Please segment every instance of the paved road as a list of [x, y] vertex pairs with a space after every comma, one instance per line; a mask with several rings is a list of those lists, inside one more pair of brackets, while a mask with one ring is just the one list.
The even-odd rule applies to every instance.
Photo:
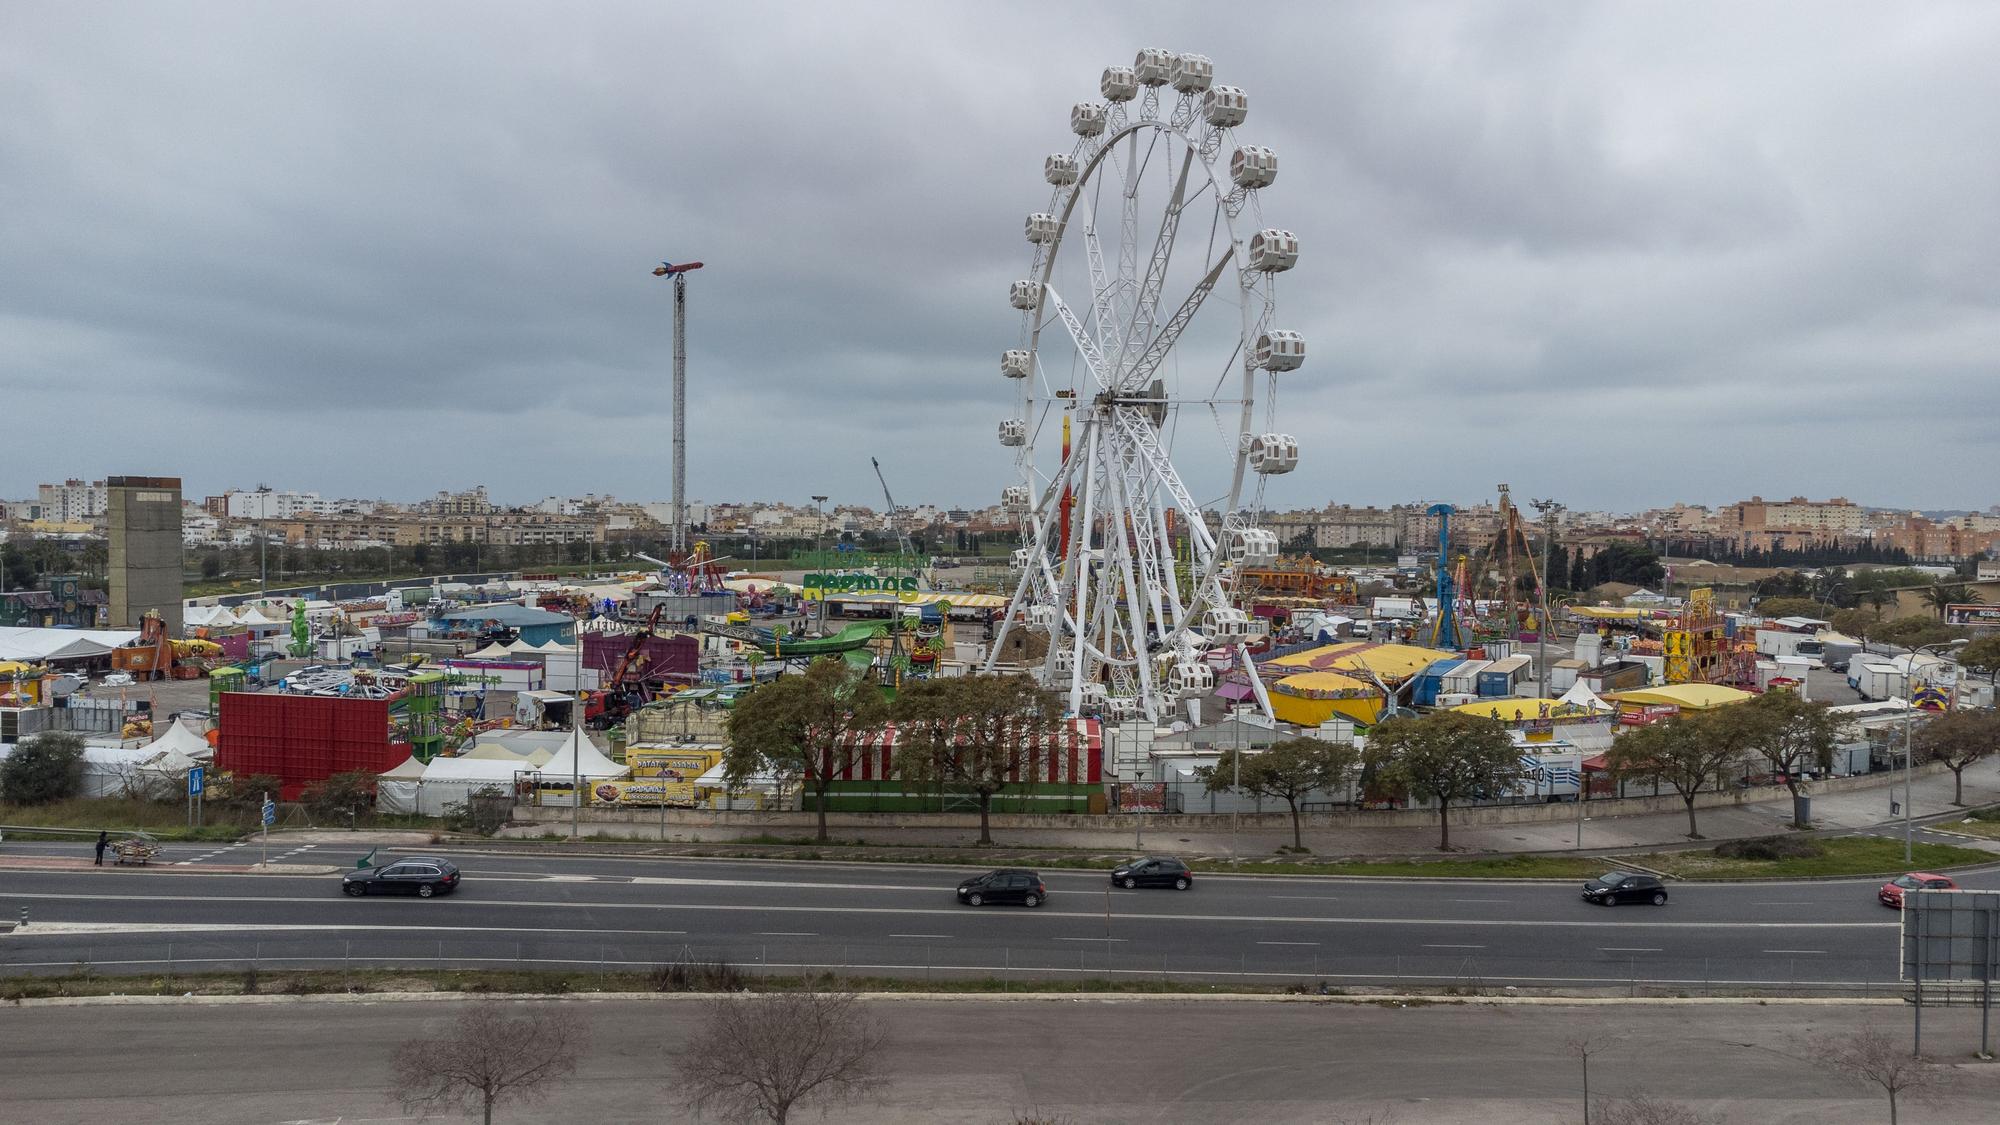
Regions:
[[[1669, 906], [1588, 907], [1568, 884], [1210, 876], [1189, 892], [1112, 890], [1097, 873], [1045, 870], [1051, 900], [1040, 909], [960, 907], [950, 891], [964, 872], [937, 868], [592, 856], [528, 856], [470, 849], [453, 852], [467, 875], [462, 891], [445, 899], [343, 898], [333, 877], [212, 874], [193, 869], [0, 872], [0, 920], [28, 911], [32, 924], [0, 939], [0, 969], [49, 973], [86, 961], [107, 970], [226, 968], [256, 960], [266, 965], [536, 964], [543, 966], [645, 966], [689, 956], [748, 965], [904, 974], [999, 974], [1016, 979], [1132, 976], [1211, 981], [1332, 980], [1534, 987], [1666, 982], [1696, 991], [1707, 985], [1885, 982], [1895, 979], [1896, 915], [1874, 902], [1874, 879], [1782, 884], [1676, 885]], [[1969, 886], [2000, 887], [2000, 870], [1967, 875]]]
[[[835, 1109], [826, 1120], [894, 1125], [1009, 1122], [1021, 1111], [1078, 1123], [1256, 1123], [1394, 1121], [1399, 1125], [1546, 1125], [1580, 1120], [1580, 1069], [1564, 1044], [1582, 1034], [1596, 1040], [1591, 1090], [1602, 1098], [1644, 1094], [1688, 1103], [1732, 1125], [1800, 1125], [1887, 1120], [1874, 1091], [1841, 1083], [1813, 1066], [1810, 1036], [1874, 1023], [1901, 1037], [1909, 1024], [1902, 1006], [1391, 1007], [1127, 1000], [1061, 1002], [905, 1001], [868, 1004], [887, 1034], [878, 1059], [886, 1085], [866, 1103]], [[439, 1030], [463, 1002], [338, 1003], [282, 1001], [260, 1004], [23, 1008], [0, 1020], [0, 1051], [10, 1070], [0, 1089], [0, 1120], [82, 1125], [170, 1121], [242, 1123], [406, 1121], [389, 1097], [389, 1061], [400, 1042]], [[514, 1012], [566, 1002], [586, 1020], [593, 1039], [577, 1077], [548, 1103], [499, 1113], [504, 1121], [680, 1122], [674, 1075], [700, 1013], [699, 1000], [503, 1002]], [[1904, 1116], [1933, 1125], [1988, 1123], [2000, 1092], [2000, 1065], [1962, 1062], [1949, 1069], [1942, 1103]], [[1975, 1013], [1961, 1009], [1926, 1013], [1927, 1046], [1962, 1061], [1978, 1042]]]

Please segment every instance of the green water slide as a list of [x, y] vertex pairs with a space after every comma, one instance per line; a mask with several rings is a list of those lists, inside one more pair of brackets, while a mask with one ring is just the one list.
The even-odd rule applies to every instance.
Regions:
[[759, 640], [752, 642], [769, 657], [780, 659], [800, 659], [845, 653], [862, 648], [889, 629], [889, 622], [874, 622], [849, 625], [833, 636], [818, 638], [777, 638], [769, 641]]

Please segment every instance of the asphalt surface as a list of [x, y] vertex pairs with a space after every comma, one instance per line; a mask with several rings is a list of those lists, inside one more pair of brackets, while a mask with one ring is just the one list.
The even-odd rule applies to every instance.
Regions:
[[[679, 959], [723, 960], [755, 969], [834, 969], [858, 974], [1000, 976], [1010, 979], [1162, 978], [1219, 984], [1309, 980], [1505, 987], [1610, 987], [1648, 982], [1694, 991], [1748, 986], [1890, 984], [1897, 976], [1898, 916], [1875, 901], [1878, 879], [1746, 884], [1673, 884], [1668, 906], [1591, 907], [1566, 883], [1199, 876], [1191, 891], [1111, 889], [1104, 874], [1045, 869], [1051, 897], [1042, 908], [957, 905], [952, 888], [974, 869], [595, 856], [533, 856], [475, 849], [433, 849], [454, 858], [466, 874], [461, 891], [443, 898], [344, 898], [336, 876], [205, 873], [202, 863], [149, 870], [0, 871], [0, 922], [29, 916], [29, 926], [0, 937], [0, 972], [66, 972], [82, 961], [106, 972], [317, 966], [518, 965], [550, 968], [641, 967]], [[288, 861], [350, 865], [354, 856], [324, 845]], [[2000, 869], [1963, 875], [1965, 886], [2000, 889]]]
[[[897, 1125], [1011, 1122], [1019, 1113], [1076, 1123], [1354, 1123], [1536, 1125], [1581, 1120], [1581, 1071], [1569, 1041], [1592, 1040], [1591, 1091], [1600, 1100], [1647, 1094], [1687, 1105], [1727, 1125], [1813, 1125], [1887, 1120], [1879, 1091], [1845, 1083], [1815, 1066], [1812, 1037], [1873, 1024], [1906, 1044], [1910, 1015], [1903, 1005], [1416, 1007], [1181, 1001], [904, 1001], [864, 1003], [886, 1034], [874, 1061], [883, 1084], [859, 1103], [831, 1108], [825, 1121]], [[10, 1065], [0, 1088], [0, 1120], [75, 1125], [194, 1121], [223, 1123], [412, 1121], [392, 1099], [390, 1062], [404, 1041], [441, 1032], [468, 1001], [347, 1003], [280, 1000], [268, 1003], [25, 1007], [0, 1018], [0, 1054]], [[514, 1015], [565, 1004], [586, 1023], [591, 1038], [577, 1074], [543, 1103], [499, 1108], [496, 1121], [686, 1122], [676, 1075], [706, 1000], [500, 1002]], [[1932, 1106], [1905, 1104], [1904, 1119], [1938, 1125], [1989, 1123], [2000, 1091], [2000, 1066], [1967, 1059], [1978, 1042], [1976, 1012], [1962, 1008], [1925, 1013], [1925, 1048], [1944, 1060], [1940, 1097]], [[821, 1120], [819, 1107], [807, 1104], [792, 1120]]]

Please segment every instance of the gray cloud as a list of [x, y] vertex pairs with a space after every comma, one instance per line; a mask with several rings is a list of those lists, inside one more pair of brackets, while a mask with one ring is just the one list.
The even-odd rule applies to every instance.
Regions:
[[994, 365], [1018, 330], [1004, 288], [1027, 267], [1020, 217], [1046, 199], [1040, 157], [1068, 147], [1067, 108], [1142, 44], [1203, 51], [1253, 99], [1242, 138], [1278, 148], [1284, 172], [1262, 201], [1268, 218], [1301, 233], [1305, 256], [1281, 287], [1283, 319], [1309, 334], [1311, 361], [1282, 385], [1282, 424], [1302, 437], [1305, 464], [1268, 494], [1278, 504], [1484, 496], [1498, 479], [1587, 508], [1803, 492], [1884, 503], [1988, 505], [2000, 276], [1996, 273], [2000, 14], [1983, 5], [1283, 5], [1220, 18], [1214, 5], [973, 11], [938, 5], [595, 5], [583, 12], [471, 3], [327, 8], [230, 5], [12, 8], [0, 24], [0, 374], [9, 416], [0, 494], [66, 475], [180, 471], [195, 493], [257, 483], [403, 498], [482, 481], [508, 499], [587, 490], [665, 496], [669, 287], [646, 273], [658, 257], [705, 259], [690, 285], [691, 495], [871, 499], [874, 453], [907, 499], [986, 504], [1009, 474], [991, 431], [1012, 400]]

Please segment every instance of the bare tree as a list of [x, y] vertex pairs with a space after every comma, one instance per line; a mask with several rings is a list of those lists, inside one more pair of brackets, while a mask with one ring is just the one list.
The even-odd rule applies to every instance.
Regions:
[[575, 1074], [588, 1034], [574, 1012], [558, 1006], [524, 1007], [517, 1016], [507, 1014], [499, 1001], [477, 1001], [469, 1003], [442, 1035], [417, 1037], [401, 1044], [394, 1059], [394, 1093], [406, 1111], [479, 1110], [483, 1121], [491, 1125], [494, 1107], [504, 1101], [533, 1102], [548, 1097], [552, 1087]]
[[1867, 1025], [1853, 1032], [1820, 1036], [1812, 1041], [1812, 1057], [1823, 1067], [1854, 1082], [1879, 1087], [1888, 1097], [1890, 1124], [1898, 1123], [1898, 1098], [1905, 1095], [1926, 1102], [1943, 1077], [1943, 1072], [1924, 1059], [1905, 1050], [1897, 1040], [1875, 1025]]
[[858, 1097], [875, 1085], [875, 1058], [884, 1038], [879, 1026], [858, 1007], [853, 993], [807, 991], [719, 997], [708, 1004], [704, 1022], [685, 1049], [681, 1078], [688, 1107], [698, 1113], [713, 1110], [724, 1118], [784, 1125], [793, 1109], [806, 1100], [837, 1101]]
[[1589, 1063], [1592, 1056], [1602, 1052], [1609, 1043], [1589, 1036], [1567, 1040], [1567, 1048], [1578, 1057], [1581, 1065], [1583, 1117], [1584, 1125], [1592, 1125], [1592, 1108], [1590, 1090]]
[[1663, 1100], [1641, 1094], [1626, 1098], [1599, 1102], [1592, 1120], [1598, 1125], [1715, 1125], [1720, 1119], [1713, 1115], [1700, 1112], [1683, 1103]]

